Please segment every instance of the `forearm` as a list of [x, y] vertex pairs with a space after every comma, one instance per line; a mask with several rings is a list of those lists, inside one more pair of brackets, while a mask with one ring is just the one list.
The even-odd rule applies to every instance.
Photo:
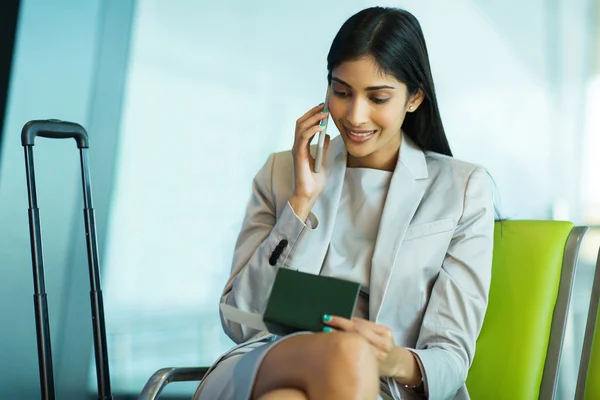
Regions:
[[[306, 226], [294, 213], [290, 206], [286, 206], [278, 219], [270, 229], [270, 223], [264, 217], [261, 221], [257, 217], [246, 219], [235, 248], [231, 275], [223, 292], [221, 301], [245, 311], [263, 313], [278, 268], [286, 266], [286, 259], [288, 263], [292, 257], [293, 250]], [[227, 334], [236, 342], [247, 340], [249, 335], [255, 333], [232, 322], [223, 320], [223, 325]]]

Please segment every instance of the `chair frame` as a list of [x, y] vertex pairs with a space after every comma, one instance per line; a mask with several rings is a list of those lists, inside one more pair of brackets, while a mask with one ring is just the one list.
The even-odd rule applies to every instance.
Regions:
[[564, 253], [558, 294], [552, 320], [548, 346], [540, 390], [539, 399], [555, 399], [557, 394], [558, 378], [560, 363], [566, 330], [568, 313], [570, 305], [578, 262], [579, 252], [584, 237], [590, 228], [586, 226], [576, 226], [571, 231], [567, 240]]
[[157, 399], [161, 392], [170, 382], [176, 382], [201, 381], [209, 368], [207, 367], [173, 367], [169, 368], [164, 368], [157, 371], [153, 374], [144, 387], [143, 390], [138, 398], [140, 400], [150, 400]]
[[600, 303], [600, 248], [599, 250], [595, 270], [593, 285], [591, 294], [585, 333], [580, 362], [575, 398], [577, 400], [581, 400], [585, 398], [585, 394], [588, 375], [588, 371], [590, 362], [592, 346], [595, 333], [600, 335], [600, 332], [595, 332], [596, 330], [600, 330], [600, 321], [597, 320], [598, 310]]
[[[563, 258], [559, 288], [551, 325], [550, 335], [542, 379], [539, 398], [544, 399], [555, 399], [558, 385], [558, 375], [566, 328], [569, 309], [577, 266], [579, 251], [583, 238], [590, 228], [586, 226], [576, 226], [571, 231], [566, 242]], [[207, 367], [173, 367], [161, 369], [155, 372], [147, 382], [137, 400], [156, 400], [168, 383], [175, 382], [201, 381], [210, 368]], [[597, 272], [594, 286], [600, 289], [600, 274]], [[595, 319], [595, 311], [593, 316], [588, 318], [588, 325], [591, 318]], [[588, 332], [586, 332], [586, 344], [588, 340]], [[591, 339], [589, 339], [589, 347], [591, 347]], [[596, 307], [599, 301], [596, 297]], [[587, 362], [589, 363], [589, 354]]]

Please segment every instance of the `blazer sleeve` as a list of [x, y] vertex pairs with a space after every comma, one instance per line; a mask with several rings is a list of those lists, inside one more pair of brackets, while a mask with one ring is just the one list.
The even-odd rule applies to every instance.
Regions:
[[417, 355], [424, 369], [425, 395], [432, 400], [452, 398], [464, 384], [474, 356], [476, 341], [481, 329], [487, 306], [490, 285], [494, 234], [494, 212], [491, 182], [485, 170], [479, 167], [471, 175], [466, 185], [463, 210], [440, 272], [434, 285], [424, 317], [415, 349], [409, 349]]
[[[256, 313], [263, 313], [278, 268], [291, 262], [295, 246], [301, 239], [305, 232], [316, 228], [318, 223], [315, 216], [311, 214], [308, 219], [310, 228], [296, 215], [288, 201], [278, 217], [272, 185], [272, 175], [275, 167], [277, 155], [272, 154], [253, 180], [252, 191], [241, 230], [236, 241], [230, 276], [222, 293], [221, 302], [234, 306], [241, 310]], [[222, 326], [227, 334], [235, 343], [241, 343], [256, 335], [258, 331], [224, 319], [220, 312]]]

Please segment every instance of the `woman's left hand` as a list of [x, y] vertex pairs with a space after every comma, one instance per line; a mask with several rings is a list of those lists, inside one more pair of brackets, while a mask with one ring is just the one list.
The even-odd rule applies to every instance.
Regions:
[[355, 317], [351, 319], [347, 319], [342, 317], [325, 315], [323, 318], [324, 323], [340, 331], [349, 332], [358, 334], [368, 341], [374, 350], [379, 363], [379, 372], [381, 376], [393, 376], [396, 374], [397, 362], [394, 350], [396, 346], [393, 339], [392, 330], [387, 326], [376, 324], [371, 321]]

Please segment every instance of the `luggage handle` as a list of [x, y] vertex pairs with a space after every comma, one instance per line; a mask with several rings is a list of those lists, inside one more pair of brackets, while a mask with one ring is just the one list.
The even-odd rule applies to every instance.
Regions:
[[96, 366], [98, 400], [112, 400], [107, 350], [104, 311], [100, 279], [98, 251], [94, 213], [92, 202], [91, 185], [88, 156], [88, 136], [84, 128], [79, 124], [53, 119], [47, 120], [33, 120], [26, 123], [22, 130], [21, 140], [24, 148], [29, 202], [29, 219], [33, 274], [34, 280], [34, 308], [36, 319], [36, 330], [41, 391], [43, 400], [54, 400], [55, 396], [47, 299], [45, 289], [41, 230], [34, 171], [33, 152], [34, 141], [36, 136], [54, 139], [74, 138], [80, 151], [86, 240], [90, 281], [90, 293]]
[[26, 123], [22, 130], [21, 139], [23, 146], [33, 146], [36, 135], [37, 136], [53, 139], [59, 139], [72, 138], [76, 140], [78, 149], [88, 148], [88, 136], [86, 130], [81, 125], [71, 122], [62, 121], [57, 119], [49, 119], [47, 120], [33, 120]]

